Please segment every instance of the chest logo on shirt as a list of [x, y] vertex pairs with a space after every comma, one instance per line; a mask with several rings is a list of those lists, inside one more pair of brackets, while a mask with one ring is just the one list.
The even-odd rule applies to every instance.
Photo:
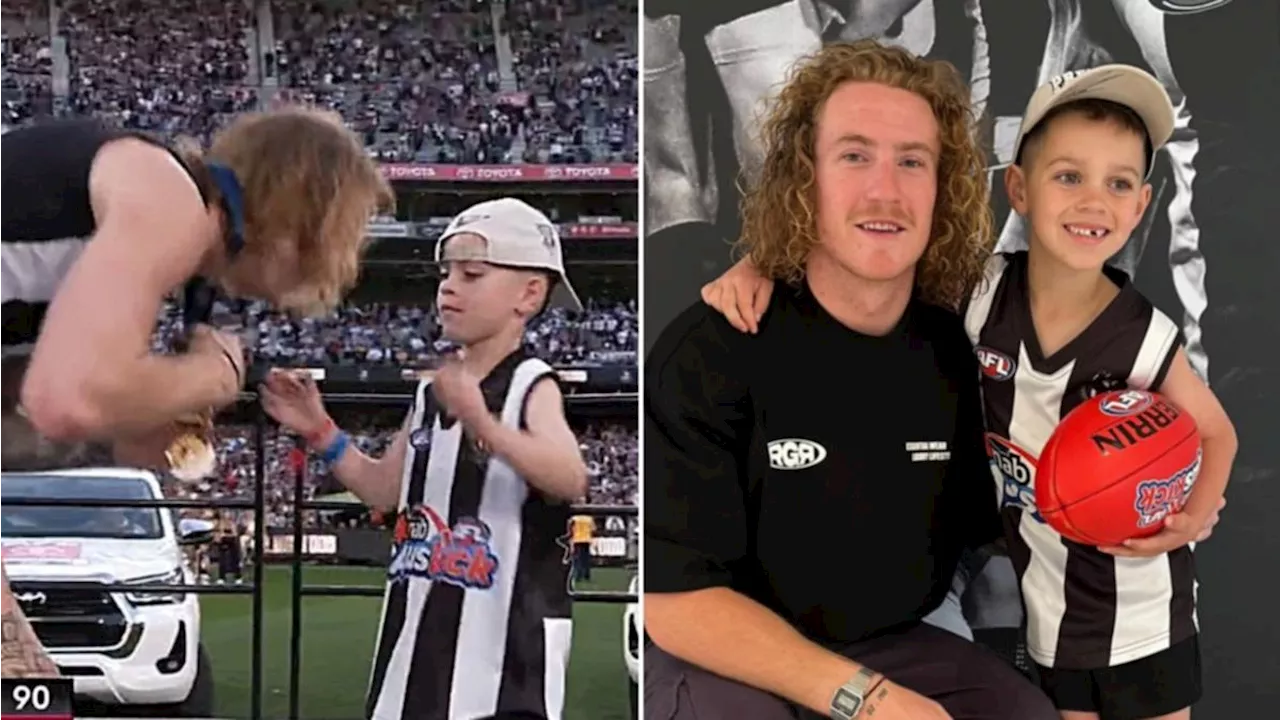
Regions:
[[986, 377], [998, 381], [1004, 381], [1013, 377], [1016, 371], [1016, 362], [1008, 355], [984, 346], [977, 346], [975, 350], [982, 374]]
[[486, 590], [492, 587], [500, 560], [493, 550], [491, 531], [488, 525], [474, 518], [460, 518], [452, 528], [429, 506], [419, 505], [402, 511], [395, 522], [388, 578], [390, 582], [406, 581], [413, 578], [444, 582], [466, 589]]
[[992, 472], [999, 489], [1000, 508], [1012, 507], [1020, 509], [1028, 513], [1038, 522], [1044, 522], [1036, 504], [1034, 480], [1036, 464], [1030, 454], [1017, 446], [1007, 439], [991, 433], [987, 433], [987, 448], [991, 463]]
[[827, 456], [827, 450], [821, 445], [813, 441], [801, 439], [781, 439], [768, 442], [767, 446], [770, 468], [777, 470], [801, 470], [811, 468], [822, 462]]

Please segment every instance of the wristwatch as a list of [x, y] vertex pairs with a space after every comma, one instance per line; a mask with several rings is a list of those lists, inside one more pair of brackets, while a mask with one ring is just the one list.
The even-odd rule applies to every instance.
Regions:
[[831, 720], [855, 720], [859, 714], [873, 686], [872, 683], [877, 680], [878, 674], [864, 666], [844, 685], [837, 690], [831, 701], [829, 713]]

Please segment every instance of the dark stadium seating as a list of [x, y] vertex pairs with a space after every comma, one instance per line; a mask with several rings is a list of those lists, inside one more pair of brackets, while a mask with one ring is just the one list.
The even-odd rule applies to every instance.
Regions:
[[4, 124], [9, 127], [50, 115], [91, 114], [111, 118], [125, 126], [161, 133], [206, 137], [234, 113], [284, 102], [300, 102], [333, 108], [365, 137], [372, 153], [384, 161], [456, 164], [636, 163], [637, 139], [636, 3], [593, 0], [497, 3], [474, 0], [437, 0], [423, 4], [378, 0], [327, 2], [288, 0], [28, 0], [4, 4]]

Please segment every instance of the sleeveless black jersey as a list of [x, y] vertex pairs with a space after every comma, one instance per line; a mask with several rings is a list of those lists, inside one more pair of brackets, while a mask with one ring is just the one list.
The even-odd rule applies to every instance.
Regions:
[[965, 311], [965, 327], [979, 358], [988, 450], [1011, 558], [1017, 572], [1027, 612], [1028, 651], [1037, 663], [1051, 668], [1104, 669], [1150, 656], [1196, 634], [1194, 553], [1188, 546], [1153, 558], [1118, 558], [1063, 538], [1039, 517], [1035, 503], [1035, 464], [1041, 450], [1063, 417], [1085, 400], [1101, 392], [1126, 387], [1158, 392], [1182, 339], [1177, 324], [1150, 304], [1119, 270], [1105, 270], [1121, 290], [1084, 332], [1050, 357], [1042, 354], [1031, 318], [1026, 275], [1026, 252], [993, 255]]
[[92, 119], [58, 120], [10, 131], [0, 139], [3, 191], [0, 219], [0, 242], [3, 254], [3, 345], [6, 352], [34, 343], [47, 308], [62, 281], [96, 230], [96, 222], [90, 201], [89, 176], [97, 152], [108, 142], [125, 137], [152, 140], [131, 131], [114, 128]]
[[[571, 635], [571, 601], [568, 590], [568, 505], [547, 500], [503, 461], [491, 455], [464, 432], [461, 423], [442, 414], [426, 380], [419, 385], [410, 421], [410, 442], [406, 458], [378, 642], [366, 706], [366, 717], [375, 720], [468, 720], [504, 712], [522, 712], [552, 720], [561, 718]], [[507, 427], [522, 427], [529, 393], [537, 382], [556, 375], [548, 364], [518, 352], [505, 359], [481, 384], [489, 408]]]

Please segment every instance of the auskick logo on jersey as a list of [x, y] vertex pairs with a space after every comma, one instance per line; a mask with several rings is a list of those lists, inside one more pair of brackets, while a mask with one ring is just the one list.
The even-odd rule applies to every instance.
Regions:
[[1114, 452], [1121, 452], [1156, 434], [1174, 422], [1182, 412], [1172, 405], [1144, 392], [1150, 399], [1150, 405], [1116, 422], [1091, 436], [1090, 440], [1101, 455], [1106, 456]]
[[1034, 483], [1035, 469], [1035, 462], [1027, 452], [1018, 447], [1008, 440], [992, 433], [987, 433], [986, 437], [993, 475], [1000, 488], [1000, 508], [1015, 507], [1028, 513], [1038, 522], [1044, 522], [1036, 504]]
[[1134, 507], [1139, 516], [1138, 526], [1146, 528], [1161, 522], [1169, 515], [1179, 512], [1184, 506], [1198, 477], [1201, 465], [1202, 451], [1198, 451], [1195, 460], [1188, 466], [1166, 479], [1144, 481], [1137, 486]]
[[975, 351], [983, 375], [997, 381], [1004, 381], [1013, 377], [1016, 371], [1016, 362], [1006, 354], [980, 345]]
[[781, 439], [768, 442], [767, 447], [770, 467], [777, 470], [801, 470], [816, 466], [826, 458], [827, 452], [823, 446], [815, 442], [802, 439]]
[[404, 511], [397, 517], [393, 537], [392, 558], [388, 568], [388, 578], [392, 583], [415, 577], [433, 581], [441, 581], [467, 589], [490, 589], [501, 559], [493, 552], [489, 525], [474, 518], [462, 518], [451, 528], [431, 507], [420, 505]]
[[1102, 402], [1099, 407], [1103, 413], [1113, 417], [1125, 417], [1136, 413], [1150, 406], [1154, 399], [1151, 394], [1140, 390], [1128, 390]]

